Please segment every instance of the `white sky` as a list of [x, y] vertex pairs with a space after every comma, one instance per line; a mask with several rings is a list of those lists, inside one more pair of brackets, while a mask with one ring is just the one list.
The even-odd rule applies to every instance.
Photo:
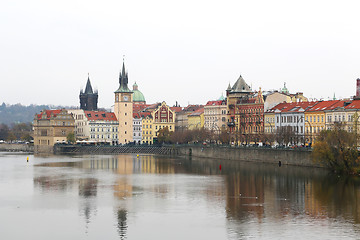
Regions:
[[262, 90], [280, 89], [285, 81], [290, 92], [303, 92], [306, 97], [326, 99], [336, 93], [336, 97], [349, 97], [355, 94], [356, 79], [360, 77], [360, 1], [303, 0], [299, 1], [285, 0], [212, 1], [192, 0], [173, 1], [169, 0], [104, 0], [100, 1], [82, 0], [2, 0], [0, 6], [0, 102], [30, 104], [79, 105], [79, 90], [85, 86], [88, 72], [93, 86], [99, 90], [99, 107], [110, 108], [113, 104], [114, 92], [118, 87], [118, 78], [124, 54], [129, 77], [129, 88], [136, 80], [148, 103], [165, 101], [172, 106], [177, 101], [183, 106], [189, 104], [204, 104], [209, 100], [215, 100], [224, 93], [230, 81], [232, 86], [240, 74], [255, 90], [262, 86]]

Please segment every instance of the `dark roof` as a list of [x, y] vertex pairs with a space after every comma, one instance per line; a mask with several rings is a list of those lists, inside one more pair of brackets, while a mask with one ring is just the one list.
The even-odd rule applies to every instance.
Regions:
[[89, 77], [88, 78], [85, 90], [85, 92], [83, 93], [88, 94], [93, 94], [93, 90], [91, 85]]
[[231, 89], [230, 93], [231, 92], [235, 92], [234, 93], [238, 92], [243, 93], [249, 93], [251, 92], [251, 88], [250, 87], [245, 81], [242, 77], [241, 74], [240, 76]]

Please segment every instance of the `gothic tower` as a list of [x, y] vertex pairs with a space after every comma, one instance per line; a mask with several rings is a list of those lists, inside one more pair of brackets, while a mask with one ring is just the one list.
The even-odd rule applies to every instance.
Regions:
[[119, 143], [124, 144], [132, 142], [133, 138], [133, 93], [128, 87], [128, 74], [125, 70], [124, 60], [123, 62], [122, 69], [119, 76], [119, 88], [115, 92], [115, 97], [114, 112], [118, 120], [119, 124], [118, 131], [118, 135]]
[[80, 109], [92, 111], [93, 110], [97, 110], [98, 96], [98, 94], [96, 90], [94, 93], [90, 82], [89, 75], [88, 78], [86, 86], [85, 91], [81, 90], [80, 93], [79, 97], [80, 99]]

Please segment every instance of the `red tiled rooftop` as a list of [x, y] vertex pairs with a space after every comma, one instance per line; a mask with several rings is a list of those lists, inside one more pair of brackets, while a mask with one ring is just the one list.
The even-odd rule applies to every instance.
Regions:
[[170, 107], [171, 110], [177, 113], [178, 112], [182, 111], [182, 107]]
[[273, 109], [268, 110], [268, 112], [275, 112], [275, 110], [279, 110], [283, 113], [284, 112], [298, 112], [302, 109], [306, 111], [309, 108], [315, 105], [318, 102], [293, 102], [291, 103], [281, 103], [272, 108]]
[[37, 114], [37, 117], [39, 121], [44, 113], [47, 115], [47, 119], [50, 119], [50, 117], [52, 114], [55, 118], [61, 111], [62, 110], [45, 110], [43, 111], [39, 114]]
[[345, 106], [345, 109], [350, 109], [348, 110], [355, 109], [360, 109], [360, 100], [353, 100], [349, 105]]
[[100, 111], [84, 111], [85, 115], [89, 121], [117, 121], [117, 119], [114, 113], [110, 112]]
[[190, 114], [189, 116], [200, 116], [203, 112], [204, 114], [204, 108], [203, 107], [199, 109]]
[[209, 106], [222, 105], [223, 101], [222, 100], [219, 100], [215, 101], [208, 101], [206, 105], [207, 106]]
[[147, 116], [151, 116], [151, 113], [149, 112], [136, 112], [138, 113], [133, 113], [133, 118], [145, 118]]
[[323, 111], [328, 110], [334, 105], [335, 105], [339, 104], [340, 100], [332, 100], [330, 101], [320, 101], [318, 102], [313, 106], [308, 109], [307, 112], [319, 111]]

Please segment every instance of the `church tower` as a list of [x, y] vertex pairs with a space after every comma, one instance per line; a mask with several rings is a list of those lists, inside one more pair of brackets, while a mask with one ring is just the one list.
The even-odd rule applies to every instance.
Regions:
[[98, 95], [97, 91], [94, 92], [91, 85], [89, 77], [89, 74], [86, 86], [85, 91], [81, 90], [80, 93], [79, 97], [80, 99], [80, 109], [86, 110], [90, 111], [97, 110], [98, 96]]
[[119, 88], [115, 92], [115, 97], [114, 112], [118, 120], [119, 124], [118, 131], [118, 135], [119, 143], [124, 144], [132, 142], [133, 136], [133, 93], [128, 87], [128, 74], [125, 70], [124, 59], [123, 61], [122, 70], [119, 77]]

